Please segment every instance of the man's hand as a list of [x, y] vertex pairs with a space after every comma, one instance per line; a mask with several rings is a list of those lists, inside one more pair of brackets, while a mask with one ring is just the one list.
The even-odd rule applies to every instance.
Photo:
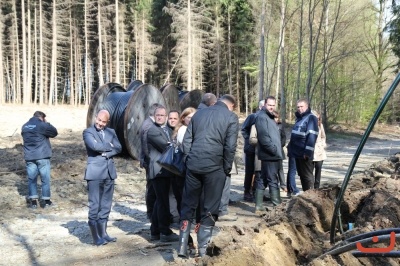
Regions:
[[102, 157], [106, 157], [107, 159], [107, 154], [108, 153], [104, 152], [102, 153]]

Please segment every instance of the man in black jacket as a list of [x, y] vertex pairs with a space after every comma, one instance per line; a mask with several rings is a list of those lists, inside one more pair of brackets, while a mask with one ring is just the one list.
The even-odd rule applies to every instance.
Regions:
[[51, 194], [50, 189], [50, 174], [51, 168], [50, 163], [50, 159], [52, 155], [52, 151], [49, 138], [57, 137], [58, 133], [56, 128], [46, 121], [46, 115], [40, 111], [36, 111], [31, 119], [26, 123], [22, 127], [21, 133], [23, 138], [24, 158], [26, 162], [26, 166], [28, 179], [29, 203], [29, 208], [37, 208], [38, 193], [37, 192], [37, 178], [40, 173], [42, 185], [42, 193], [43, 207], [47, 207], [52, 205], [50, 198]]
[[234, 96], [228, 95], [224, 95], [216, 104], [207, 108], [197, 111], [191, 120], [184, 137], [183, 144], [183, 151], [186, 156], [186, 164], [187, 170], [182, 202], [180, 234], [180, 242], [178, 255], [182, 257], [187, 257], [187, 243], [190, 231], [191, 223], [195, 216], [195, 212], [200, 198], [201, 192], [204, 191], [204, 202], [200, 203], [201, 213], [201, 222], [196, 226], [197, 230], [198, 247], [200, 256], [204, 256], [206, 252], [207, 247], [212, 235], [212, 229], [218, 219], [218, 214], [220, 201], [226, 178], [231, 171], [237, 144], [237, 139], [239, 127], [238, 119], [237, 115], [232, 112], [235, 102]]
[[244, 139], [245, 168], [244, 189], [244, 200], [252, 203], [254, 199], [251, 187], [252, 185], [252, 181], [255, 169], [255, 147], [249, 143], [249, 139], [252, 125], [254, 125], [257, 114], [262, 108], [264, 105], [265, 100], [259, 101], [259, 106], [257, 112], [249, 115], [244, 121], [241, 129], [241, 133]]
[[[281, 136], [278, 126], [274, 119], [275, 117], [273, 113], [275, 111], [276, 103], [276, 99], [272, 96], [266, 97], [264, 109], [260, 111], [256, 118], [255, 125], [257, 131], [258, 147], [257, 145], [258, 153], [258, 157], [261, 161], [261, 179], [266, 183], [268, 183], [271, 200], [275, 206], [281, 203], [279, 184], [279, 178], [280, 160], [282, 160]], [[261, 209], [260, 206], [262, 203], [264, 190], [257, 186], [256, 193], [256, 211]]]

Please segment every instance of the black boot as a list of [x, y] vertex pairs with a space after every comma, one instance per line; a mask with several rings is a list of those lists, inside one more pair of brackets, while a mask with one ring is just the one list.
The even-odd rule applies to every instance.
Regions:
[[210, 226], [200, 225], [197, 233], [198, 249], [199, 255], [200, 257], [204, 257], [206, 254], [207, 248], [212, 236], [212, 234], [213, 226]]
[[271, 202], [272, 202], [274, 206], [276, 206], [280, 204], [281, 204], [280, 190], [279, 188], [274, 188], [270, 187], [269, 190], [270, 190], [270, 194]]
[[93, 241], [94, 244], [98, 246], [107, 244], [107, 241], [106, 241], [102, 238], [99, 236], [97, 226], [97, 222], [95, 221], [89, 221], [88, 224], [92, 235]]
[[180, 232], [179, 239], [178, 256], [180, 257], [187, 258], [189, 257], [188, 246], [188, 242], [190, 235], [191, 224], [190, 221], [186, 220], [182, 220], [180, 224]]
[[117, 238], [113, 237], [110, 237], [107, 233], [107, 221], [102, 222], [98, 221], [97, 223], [97, 227], [99, 236], [105, 240], [105, 241], [110, 242], [116, 242]]

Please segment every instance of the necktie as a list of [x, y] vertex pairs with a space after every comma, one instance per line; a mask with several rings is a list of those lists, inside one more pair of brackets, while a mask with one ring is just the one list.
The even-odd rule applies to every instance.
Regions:
[[163, 126], [165, 127], [162, 127], [162, 128], [166, 135], [168, 139], [168, 141], [170, 141], [170, 137], [167, 127]]
[[104, 133], [104, 130], [100, 130], [100, 132], [102, 136], [103, 140], [105, 135]]

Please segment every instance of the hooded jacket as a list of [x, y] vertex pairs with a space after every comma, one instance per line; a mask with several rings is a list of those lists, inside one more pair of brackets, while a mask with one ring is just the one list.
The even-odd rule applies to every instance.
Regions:
[[24, 158], [27, 161], [32, 161], [42, 159], [46, 159], [51, 158], [52, 154], [51, 144], [49, 138], [55, 138], [58, 134], [57, 129], [49, 123], [43, 121], [37, 117], [32, 117], [29, 121], [22, 126], [21, 133], [23, 138]]

